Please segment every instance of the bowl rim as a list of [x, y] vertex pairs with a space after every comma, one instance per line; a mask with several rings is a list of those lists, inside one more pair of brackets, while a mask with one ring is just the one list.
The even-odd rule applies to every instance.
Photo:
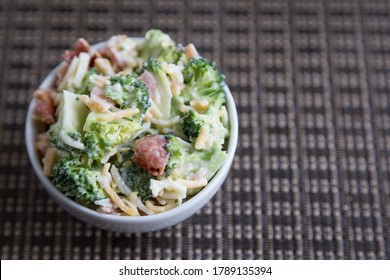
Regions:
[[[101, 213], [80, 204], [68, 197], [57, 189], [47, 177], [43, 173], [42, 166], [37, 152], [34, 145], [35, 137], [37, 132], [36, 125], [36, 121], [32, 118], [32, 114], [35, 107], [35, 99], [31, 99], [26, 117], [25, 130], [25, 138], [28, 156], [35, 172], [38, 178], [43, 185], [45, 189], [49, 194], [66, 203], [71, 207], [80, 212], [93, 218], [108, 222], [130, 222], [134, 224], [153, 223], [172, 218], [182, 213], [189, 211], [198, 204], [202, 204], [201, 208], [208, 202], [220, 187], [225, 180], [232, 164], [235, 154], [238, 138], [238, 120], [237, 111], [233, 97], [226, 83], [224, 89], [226, 93], [226, 105], [229, 117], [230, 132], [227, 149], [226, 148], [227, 158], [221, 167], [204, 188], [190, 199], [175, 207], [164, 212], [151, 215], [139, 216], [118, 216]], [[55, 76], [64, 62], [62, 62], [47, 74], [39, 86], [39, 89], [47, 88], [53, 84]], [[105, 41], [92, 45], [92, 48], [97, 50], [103, 47]], [[134, 38], [142, 41], [142, 38], [136, 37]]]

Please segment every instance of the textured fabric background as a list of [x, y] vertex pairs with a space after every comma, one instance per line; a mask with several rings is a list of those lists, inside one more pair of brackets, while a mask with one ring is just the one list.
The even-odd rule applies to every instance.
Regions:
[[[390, 259], [390, 3], [386, 1], [253, 1], [247, 0], [209, 1], [126, 1], [0, 0], [0, 253], [2, 259]], [[107, 39], [114, 34], [122, 33], [141, 37], [149, 28], [160, 28], [167, 32], [179, 43], [193, 42], [204, 57], [215, 60], [225, 75], [236, 102], [240, 121], [240, 138], [234, 163], [226, 182], [211, 202], [186, 222], [165, 230], [143, 234], [119, 234], [100, 230], [77, 221], [56, 205], [41, 187], [29, 163], [24, 145], [24, 120], [32, 92], [48, 72], [56, 65], [63, 50], [70, 47], [80, 35], [94, 43]]]

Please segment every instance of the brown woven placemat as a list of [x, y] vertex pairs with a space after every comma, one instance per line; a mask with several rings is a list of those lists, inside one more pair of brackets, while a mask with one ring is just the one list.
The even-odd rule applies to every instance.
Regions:
[[[390, 259], [390, 3], [386, 1], [249, 1], [245, 0], [211, 1], [123, 1], [1, 0], [0, 5], [0, 246], [1, 259]], [[100, 230], [77, 221], [53, 202], [40, 185], [30, 166], [24, 146], [24, 119], [31, 94], [46, 74], [58, 63], [60, 54], [82, 35], [93, 44], [119, 33], [141, 37], [149, 28], [160, 28], [168, 33], [178, 42], [193, 42], [205, 57], [215, 60], [225, 74], [239, 111], [240, 137], [236, 157], [228, 178], [213, 200], [186, 222], [165, 230], [143, 234], [119, 234]]]

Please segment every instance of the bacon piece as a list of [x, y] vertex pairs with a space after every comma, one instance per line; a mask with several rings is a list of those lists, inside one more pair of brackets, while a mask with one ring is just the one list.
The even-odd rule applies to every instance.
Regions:
[[65, 50], [65, 51], [62, 56], [62, 59], [68, 62], [71, 62], [73, 58], [73, 57], [78, 55], [82, 52], [86, 52], [87, 53], [89, 52], [91, 48], [89, 44], [85, 39], [81, 38], [79, 38], [75, 43], [72, 50]]
[[136, 141], [134, 147], [134, 154], [132, 160], [149, 174], [153, 176], [159, 176], [163, 174], [164, 170], [169, 158], [169, 154], [165, 147], [167, 143], [165, 136], [161, 135], [148, 135]]
[[70, 61], [74, 58], [73, 57], [78, 55], [76, 51], [70, 50], [65, 50], [61, 57], [61, 59], [67, 62], [72, 62]]
[[93, 65], [94, 59], [101, 56], [100, 53], [92, 49], [88, 42], [83, 38], [79, 38], [75, 43], [72, 50], [65, 50], [61, 57], [62, 59], [63, 60], [69, 63], [72, 61], [73, 57], [77, 56], [81, 53], [83, 52], [88, 53], [91, 57], [91, 65]]
[[55, 107], [53, 102], [52, 95], [54, 91], [53, 89], [37, 89], [33, 94], [34, 97], [36, 101], [36, 104], [33, 116], [37, 119], [47, 124], [53, 124], [55, 121]]
[[140, 76], [140, 80], [143, 81], [146, 86], [148, 90], [150, 98], [154, 101], [157, 102], [159, 101], [154, 99], [156, 99], [158, 95], [156, 94], [157, 86], [156, 82], [153, 76], [150, 72], [146, 71]]

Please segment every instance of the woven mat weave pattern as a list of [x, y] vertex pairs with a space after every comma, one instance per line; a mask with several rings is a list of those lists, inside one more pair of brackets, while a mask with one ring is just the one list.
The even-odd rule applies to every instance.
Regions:
[[[231, 0], [223, 1], [123, 1], [1, 0], [0, 5], [0, 249], [1, 259], [390, 259], [390, 3], [386, 1], [280, 1]], [[48, 72], [56, 65], [63, 50], [70, 47], [80, 35], [92, 43], [108, 39], [111, 35], [120, 33], [140, 37], [150, 28], [159, 28], [167, 32], [179, 43], [193, 42], [204, 57], [215, 60], [225, 75], [236, 102], [240, 123], [240, 137], [236, 155], [230, 174], [219, 192], [202, 210], [186, 221], [169, 229], [143, 234], [118, 234], [97, 229], [76, 220], [54, 203], [40, 185], [30, 166], [24, 145], [24, 120], [32, 92]]]

